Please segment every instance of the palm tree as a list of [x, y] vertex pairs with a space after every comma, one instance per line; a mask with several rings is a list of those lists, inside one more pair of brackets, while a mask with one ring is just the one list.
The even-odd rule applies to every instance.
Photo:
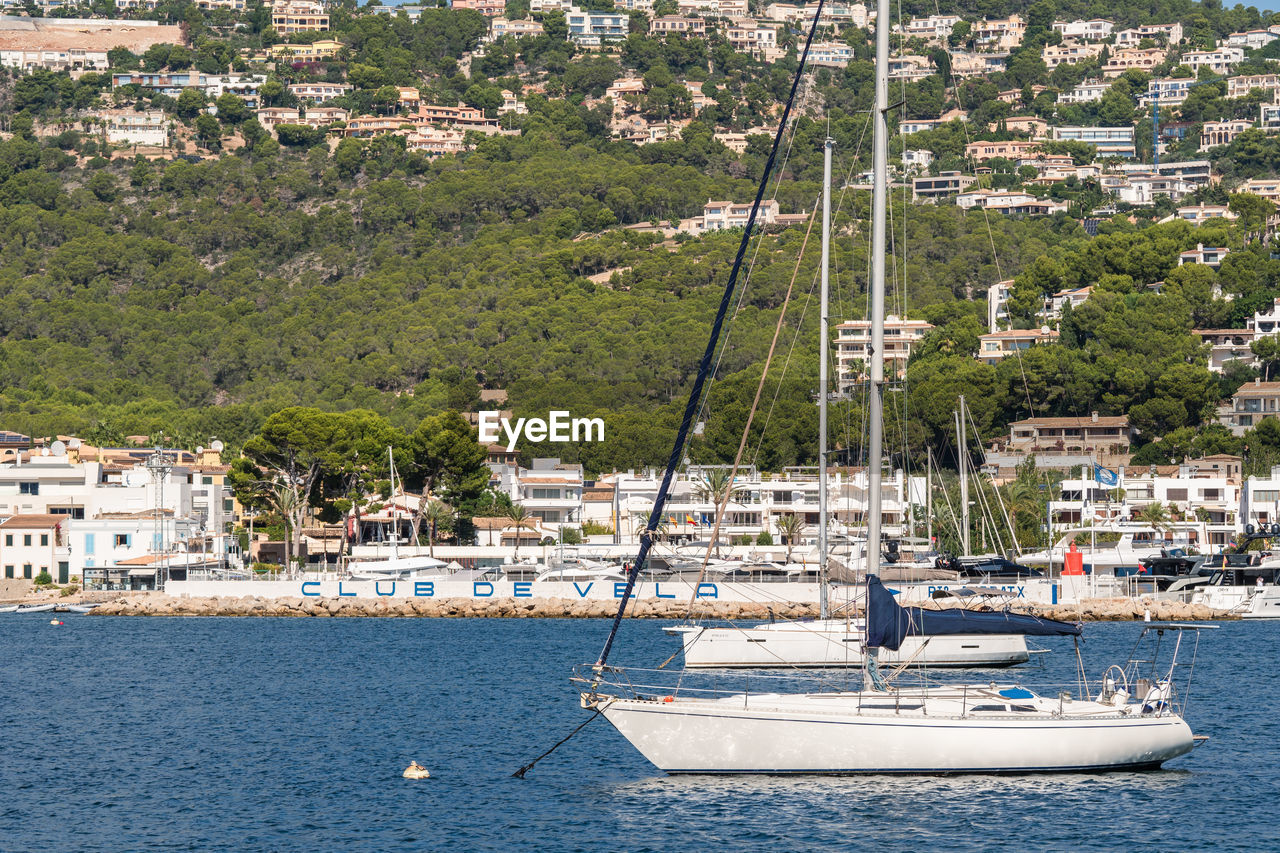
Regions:
[[796, 513], [788, 513], [775, 518], [774, 523], [780, 534], [785, 538], [787, 547], [786, 562], [790, 564], [793, 547], [806, 526], [804, 519]]
[[695, 485], [695, 495], [701, 501], [713, 504], [718, 508], [725, 499], [731, 496], [735, 490], [729, 470], [721, 468], [715, 468], [704, 472], [702, 480]]
[[1164, 504], [1158, 500], [1139, 508], [1133, 517], [1137, 520], [1150, 525], [1158, 531], [1167, 529], [1170, 518], [1168, 511]]
[[506, 511], [505, 517], [514, 523], [516, 527], [515, 546], [515, 557], [518, 562], [519, 556], [519, 546], [521, 531], [529, 525], [531, 517], [526, 509], [520, 504], [513, 503]]
[[453, 510], [441, 500], [430, 499], [423, 511], [422, 518], [428, 523], [429, 555], [434, 558], [434, 546], [440, 527], [447, 525], [453, 519]]

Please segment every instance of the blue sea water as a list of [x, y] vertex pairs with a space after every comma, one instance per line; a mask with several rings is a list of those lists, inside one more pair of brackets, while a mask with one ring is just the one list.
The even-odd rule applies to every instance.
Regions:
[[[586, 851], [781, 850], [1280, 850], [1280, 728], [1277, 718], [1279, 623], [1229, 623], [1203, 636], [1188, 719], [1210, 742], [1157, 773], [1013, 777], [668, 777], [650, 767], [604, 720], [595, 721], [519, 781], [509, 775], [586, 719], [567, 678], [572, 666], [596, 658], [609, 624], [598, 620], [273, 619], [68, 617], [55, 627], [46, 616], [0, 615], [0, 850], [398, 851], [403, 850]], [[619, 637], [614, 663], [653, 666], [675, 649], [655, 621], [629, 621]], [[1088, 625], [1085, 658], [1091, 676], [1127, 656], [1140, 626], [1120, 623]], [[1070, 679], [1075, 663], [1069, 642], [1054, 641], [1046, 665], [1004, 674], [1034, 684]], [[409, 782], [399, 775], [411, 758], [431, 768], [433, 779]]]

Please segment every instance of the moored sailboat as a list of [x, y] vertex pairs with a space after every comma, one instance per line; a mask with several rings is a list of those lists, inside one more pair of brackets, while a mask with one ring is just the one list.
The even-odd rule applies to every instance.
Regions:
[[[679, 463], [764, 188], [762, 181], [671, 456], [611, 631], [595, 664], [579, 674], [582, 707], [601, 714], [656, 767], [671, 773], [925, 773], [1090, 771], [1150, 769], [1190, 751], [1196, 742], [1180, 711], [1174, 680], [1183, 626], [1161, 626], [1153, 630], [1177, 632], [1178, 641], [1167, 669], [1156, 670], [1156, 656], [1131, 660], [1103, 685], [1096, 697], [1042, 696], [1017, 684], [893, 687], [879, 669], [878, 650], [898, 651], [906, 637], [925, 631], [925, 617], [917, 610], [900, 608], [878, 578], [881, 537], [880, 493], [883, 428], [883, 339], [887, 190], [887, 65], [890, 20], [888, 0], [879, 0], [877, 30], [871, 313], [866, 622], [863, 689], [773, 692], [747, 689], [692, 693], [681, 676], [672, 687], [660, 685], [661, 674], [609, 667], [608, 658], [637, 575], [643, 568], [674, 472]], [[823, 5], [820, 0], [764, 174], [767, 181]]]

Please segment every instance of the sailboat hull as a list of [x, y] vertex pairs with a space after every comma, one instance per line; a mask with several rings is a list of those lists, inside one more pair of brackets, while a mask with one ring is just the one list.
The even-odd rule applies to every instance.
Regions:
[[[822, 620], [814, 622], [776, 623], [751, 627], [718, 627], [678, 626], [667, 631], [681, 634], [686, 668], [817, 668], [861, 666], [863, 658], [864, 629], [860, 622], [847, 623], [843, 620]], [[881, 650], [880, 663], [895, 665], [908, 662], [933, 667], [1004, 667], [1025, 663], [1031, 657], [1023, 635], [1001, 634], [997, 635], [940, 635], [929, 637], [906, 637], [898, 651]]]
[[1096, 706], [1098, 712], [1057, 716], [1046, 709], [1007, 713], [959, 713], [959, 707], [926, 699], [918, 707], [896, 713], [890, 709], [917, 704], [908, 697], [874, 694], [863, 698], [848, 693], [781, 696], [772, 694], [734, 696], [716, 700], [640, 699], [584, 695], [584, 706], [601, 709], [607, 720], [655, 766], [668, 773], [839, 774], [922, 774], [1084, 772], [1149, 769], [1191, 751], [1194, 742], [1189, 727], [1178, 715], [1140, 716], [1133, 705], [1130, 714], [1107, 713], [1107, 707], [1088, 702], [1075, 705]]

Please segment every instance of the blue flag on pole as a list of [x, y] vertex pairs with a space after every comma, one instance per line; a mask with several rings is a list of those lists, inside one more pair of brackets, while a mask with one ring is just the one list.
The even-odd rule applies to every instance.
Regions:
[[1110, 487], [1115, 487], [1118, 483], [1118, 472], [1095, 463], [1094, 468], [1095, 479], [1098, 484]]

